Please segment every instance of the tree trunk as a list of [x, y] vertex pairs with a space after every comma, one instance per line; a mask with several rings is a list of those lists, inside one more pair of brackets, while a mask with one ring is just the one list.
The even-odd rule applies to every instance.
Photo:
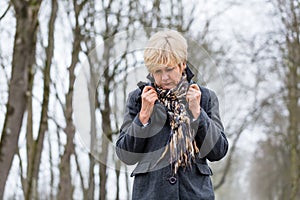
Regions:
[[[32, 91], [34, 82], [34, 78], [35, 74], [33, 73], [33, 69], [30, 73], [29, 71], [29, 81], [27, 93], [28, 93], [27, 100], [27, 118], [26, 137], [26, 142], [27, 156], [27, 160], [25, 161], [27, 164], [27, 173], [28, 173], [28, 169], [32, 166], [32, 163], [30, 162], [26, 162], [32, 157], [33, 151], [33, 141], [34, 143], [33, 136], [33, 116], [32, 99], [33, 101]], [[22, 185], [23, 189], [24, 197], [26, 196], [26, 192], [28, 188], [28, 178], [27, 180], [28, 175], [25, 177], [23, 177], [23, 174], [21, 174], [22, 178]], [[22, 162], [21, 158], [20, 157], [20, 162]]]
[[29, 200], [37, 198], [38, 176], [41, 158], [42, 151], [43, 149], [43, 145], [45, 134], [48, 128], [48, 109], [50, 89], [50, 84], [51, 80], [50, 76], [50, 72], [52, 60], [54, 49], [54, 26], [58, 8], [57, 0], [52, 0], [52, 9], [48, 27], [49, 27], [48, 42], [48, 46], [46, 49], [46, 61], [44, 71], [44, 91], [40, 124], [37, 141], [36, 139], [33, 144], [33, 148], [28, 160], [29, 163], [27, 173], [28, 185], [26, 193], [25, 199]]
[[5, 118], [4, 125], [1, 137], [0, 148], [0, 199], [2, 199], [4, 194], [5, 185], [12, 163], [13, 159], [18, 147], [18, 141], [24, 113], [26, 108], [26, 98], [28, 86], [28, 75], [35, 61], [36, 41], [36, 33], [38, 25], [38, 14], [41, 2], [42, 1], [32, 1], [12, 0], [16, 18], [16, 30], [14, 44], [12, 67], [12, 74], [9, 87], [9, 94], [7, 106], [6, 105], [7, 110]]
[[53, 161], [52, 150], [52, 146], [50, 137], [48, 137], [49, 154], [50, 170], [51, 170], [50, 173], [50, 200], [54, 200], [55, 199], [54, 196], [55, 198], [54, 193], [54, 187], [55, 189], [54, 184], [54, 165], [52, 159]]
[[113, 40], [104, 42], [104, 48], [105, 50], [103, 56], [103, 61], [102, 66], [106, 67], [105, 68], [104, 73], [103, 75], [105, 80], [104, 83], [103, 87], [104, 97], [104, 105], [102, 110], [101, 108], [102, 124], [102, 129], [103, 131], [101, 137], [100, 167], [100, 200], [105, 200], [106, 198], [106, 186], [107, 176], [106, 172], [107, 166], [108, 147], [108, 143], [111, 142], [112, 138], [112, 132], [110, 116], [111, 114], [111, 107], [109, 101], [110, 94], [111, 92], [109, 88], [113, 77], [110, 76], [109, 72], [109, 68], [108, 64], [109, 64], [110, 55], [113, 45]]
[[69, 68], [69, 87], [68, 92], [66, 95], [66, 106], [64, 112], [65, 117], [66, 121], [66, 127], [64, 130], [66, 134], [67, 138], [67, 142], [65, 146], [65, 150], [62, 156], [60, 164], [60, 178], [57, 199], [63, 199], [67, 200], [72, 199], [73, 195], [73, 188], [71, 180], [70, 162], [70, 158], [74, 151], [74, 145], [73, 141], [75, 132], [75, 129], [72, 117], [73, 111], [72, 103], [73, 99], [73, 94], [75, 78], [74, 70], [75, 72], [75, 67], [79, 60], [78, 56], [81, 49], [80, 44], [82, 40], [82, 36], [80, 32], [79, 15], [82, 9], [83, 5], [77, 5], [75, 1], [74, 2], [75, 17], [76, 23], [74, 33], [74, 38], [71, 64]]
[[116, 160], [115, 162], [115, 166], [116, 180], [116, 189], [117, 187], [116, 196], [116, 200], [119, 200], [120, 198], [119, 194], [120, 192], [120, 186], [119, 188], [120, 180], [120, 174], [121, 162], [120, 160]]
[[290, 152], [290, 169], [291, 187], [290, 200], [295, 200], [299, 198], [299, 190], [300, 166], [299, 143], [299, 123], [298, 125], [299, 117], [299, 104], [298, 106], [299, 99], [298, 94], [298, 89], [299, 79], [297, 74], [300, 66], [300, 57], [298, 49], [300, 49], [300, 44], [294, 40], [294, 45], [288, 43], [289, 48], [289, 57], [293, 58], [293, 62], [289, 62], [288, 65], [287, 83], [288, 95], [287, 107], [289, 112], [289, 126], [288, 128]]
[[299, 9], [299, 1], [287, 1], [286, 6], [289, 10], [285, 11], [289, 14], [289, 21], [283, 21], [286, 29], [286, 34], [287, 58], [286, 65], [287, 71], [286, 77], [287, 99], [287, 108], [289, 112], [288, 140], [289, 144], [290, 156], [290, 172], [291, 190], [289, 198], [290, 200], [294, 200], [299, 199], [300, 191], [299, 192], [300, 184], [300, 154], [299, 143], [300, 139], [299, 124], [299, 119], [300, 105], [298, 105], [299, 101], [299, 75], [298, 75], [300, 67], [300, 42], [299, 44], [300, 37], [299, 24], [300, 20]]
[[95, 92], [97, 87], [97, 83], [95, 79], [94, 74], [92, 67], [93, 67], [92, 63], [90, 63], [90, 81], [88, 85], [89, 102], [90, 108], [91, 121], [90, 126], [90, 135], [91, 133], [90, 142], [90, 148], [89, 163], [90, 161], [89, 168], [88, 186], [87, 193], [87, 198], [85, 199], [94, 199], [95, 185], [95, 178], [94, 169], [96, 164], [95, 160], [96, 150], [97, 139], [96, 122], [96, 116], [95, 109], [96, 111], [95, 104], [96, 99], [95, 96]]

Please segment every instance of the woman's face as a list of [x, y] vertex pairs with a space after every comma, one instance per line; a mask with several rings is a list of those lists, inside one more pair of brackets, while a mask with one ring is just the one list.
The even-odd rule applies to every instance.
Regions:
[[187, 67], [186, 66], [185, 64], [180, 65], [163, 65], [157, 68], [156, 69], [152, 74], [156, 84], [164, 89], [172, 89], [176, 87], [180, 80], [181, 79], [183, 70]]

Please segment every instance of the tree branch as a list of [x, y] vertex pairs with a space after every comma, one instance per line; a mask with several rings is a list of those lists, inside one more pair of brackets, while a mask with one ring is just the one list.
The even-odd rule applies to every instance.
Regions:
[[74, 153], [76, 163], [77, 167], [77, 170], [79, 174], [80, 182], [82, 189], [82, 190], [85, 195], [86, 191], [86, 188], [84, 186], [84, 180], [81, 169], [80, 168], [80, 164], [78, 160], [78, 157], [76, 153]]
[[271, 98], [272, 94], [266, 98], [259, 104], [247, 115], [249, 117], [244, 118], [243, 122], [242, 123], [238, 129], [236, 136], [233, 141], [228, 157], [221, 179], [214, 187], [215, 190], [219, 189], [225, 182], [226, 177], [229, 172], [231, 166], [233, 155], [236, 149], [237, 143], [244, 130], [252, 123], [250, 122], [256, 122], [259, 118], [262, 112], [263, 112], [263, 108], [269, 105], [268, 100]]
[[11, 6], [11, 2], [9, 2], [8, 6], [4, 12], [0, 17], [0, 21], [3, 19], [9, 10]]

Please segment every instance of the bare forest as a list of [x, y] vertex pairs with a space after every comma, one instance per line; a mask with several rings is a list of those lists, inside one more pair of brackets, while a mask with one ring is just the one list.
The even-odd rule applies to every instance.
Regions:
[[158, 30], [169, 29], [177, 30], [184, 35], [189, 44], [188, 61], [194, 73], [197, 82], [214, 90], [219, 95], [221, 115], [230, 146], [229, 152], [222, 161], [210, 164], [213, 170], [213, 183], [217, 199], [232, 200], [246, 199], [251, 200], [293, 200], [300, 199], [300, 68], [300, 0], [205, 1], [201, 0], [68, 0], [1, 0], [0, 5], [0, 199], [111, 199], [123, 200], [130, 199], [133, 179], [130, 175], [134, 166], [127, 166], [119, 160], [115, 154], [115, 144], [122, 121], [126, 99], [130, 91], [136, 88], [139, 81], [146, 80], [147, 72], [143, 62], [143, 48], [148, 38]]

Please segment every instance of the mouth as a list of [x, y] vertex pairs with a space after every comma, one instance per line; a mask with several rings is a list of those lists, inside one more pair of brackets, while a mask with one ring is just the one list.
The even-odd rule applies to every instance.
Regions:
[[171, 85], [173, 83], [169, 82], [167, 83], [163, 83], [161, 84], [166, 86], [167, 85]]
[[166, 89], [170, 89], [172, 86], [172, 84], [170, 83], [164, 83], [166, 84], [162, 84], [162, 88]]

